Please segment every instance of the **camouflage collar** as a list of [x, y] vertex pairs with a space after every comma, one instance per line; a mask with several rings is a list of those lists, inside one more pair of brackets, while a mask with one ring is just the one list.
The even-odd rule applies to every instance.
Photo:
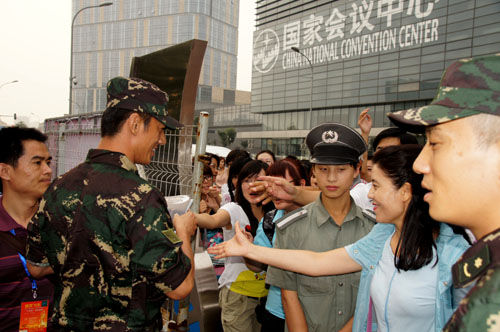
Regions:
[[455, 287], [463, 287], [485, 274], [489, 266], [495, 266], [500, 264], [500, 228], [479, 240], [464, 253], [457, 263], [453, 265], [452, 270], [453, 280]]
[[119, 152], [112, 151], [100, 149], [90, 149], [86, 158], [86, 162], [95, 163], [102, 163], [114, 165], [118, 167], [124, 168], [125, 170], [130, 171], [137, 172], [137, 168], [134, 163], [133, 163], [123, 154]]

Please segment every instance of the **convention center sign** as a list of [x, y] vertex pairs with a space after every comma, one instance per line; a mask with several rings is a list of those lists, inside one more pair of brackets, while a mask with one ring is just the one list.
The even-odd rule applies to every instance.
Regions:
[[[274, 28], [263, 28], [254, 32], [254, 44], [253, 65], [257, 71], [264, 74], [279, 68], [285, 71], [310, 65], [306, 59], [300, 54], [291, 49], [296, 47], [316, 65], [373, 55], [384, 52], [391, 52], [435, 42], [439, 40], [440, 19], [432, 15], [441, 0], [428, 1], [416, 0], [363, 0], [361, 1], [339, 1], [334, 3], [327, 14], [319, 8], [306, 11], [305, 16], [299, 19], [289, 21]], [[412, 23], [402, 25], [403, 20]]]

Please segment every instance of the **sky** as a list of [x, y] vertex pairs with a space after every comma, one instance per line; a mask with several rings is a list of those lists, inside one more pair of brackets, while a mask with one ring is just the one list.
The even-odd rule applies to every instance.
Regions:
[[[68, 113], [70, 57], [70, 46], [72, 11], [72, 0], [1, 0], [0, 5], [0, 42], [1, 48], [0, 55], [0, 120], [8, 124], [14, 124], [13, 114], [29, 125], [33, 125], [47, 118], [63, 116]], [[247, 91], [251, 89], [252, 39], [255, 22], [255, 2], [250, 0], [240, 0], [240, 7], [237, 80], [237, 89]], [[17, 80], [18, 82], [8, 83]]]

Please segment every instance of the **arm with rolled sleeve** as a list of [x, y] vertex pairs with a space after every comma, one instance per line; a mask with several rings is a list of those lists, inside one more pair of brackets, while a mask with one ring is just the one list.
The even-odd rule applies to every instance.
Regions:
[[[297, 277], [296, 273], [288, 271], [271, 266], [269, 266], [266, 278], [266, 283], [281, 288], [282, 301], [287, 327], [290, 332], [299, 331], [307, 331], [307, 321], [298, 297], [297, 288]], [[281, 249], [289, 249], [287, 239], [287, 235], [276, 230], [274, 247]]]
[[189, 239], [187, 235], [183, 235], [182, 239], [175, 233], [166, 208], [158, 207], [145, 208], [140, 215], [135, 216], [133, 220], [129, 221], [129, 228], [127, 232], [131, 243], [132, 254], [131, 257], [131, 266], [141, 278], [156, 289], [157, 294], [164, 294], [175, 299], [184, 297], [189, 294], [190, 288], [178, 296], [171, 296], [171, 292], [179, 287], [185, 281], [192, 285], [193, 271], [191, 262], [192, 256]]
[[49, 264], [47, 256], [43, 247], [40, 231], [40, 224], [45, 222], [46, 217], [43, 212], [39, 212], [30, 221], [27, 228], [28, 232], [26, 251], [26, 257], [28, 270], [32, 276], [38, 279], [55, 272]]

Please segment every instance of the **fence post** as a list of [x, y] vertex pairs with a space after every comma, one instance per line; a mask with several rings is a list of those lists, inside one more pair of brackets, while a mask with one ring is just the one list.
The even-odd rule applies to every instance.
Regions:
[[[194, 162], [193, 179], [192, 186], [193, 198], [192, 211], [198, 214], [201, 195], [201, 189], [203, 173], [203, 164], [198, 159], [199, 155], [205, 154], [207, 142], [208, 130], [208, 126], [209, 112], [200, 112], [199, 123], [197, 131], [196, 147], [195, 151]], [[199, 237], [199, 234], [196, 235]]]
[[[199, 206], [201, 198], [201, 187], [203, 179], [203, 164], [198, 159], [199, 155], [205, 154], [208, 132], [208, 124], [209, 112], [201, 112], [197, 129], [197, 135], [195, 153], [194, 159], [193, 180], [192, 184], [193, 202], [191, 209], [194, 213], [199, 213]], [[167, 331], [184, 331], [184, 328], [188, 329], [188, 319], [190, 296], [179, 301], [179, 310], [176, 321], [176, 327], [179, 330], [167, 329]], [[199, 227], [196, 232], [194, 243], [194, 253], [203, 251], [203, 246], [200, 246], [201, 236]], [[202, 331], [205, 329], [202, 326]]]

